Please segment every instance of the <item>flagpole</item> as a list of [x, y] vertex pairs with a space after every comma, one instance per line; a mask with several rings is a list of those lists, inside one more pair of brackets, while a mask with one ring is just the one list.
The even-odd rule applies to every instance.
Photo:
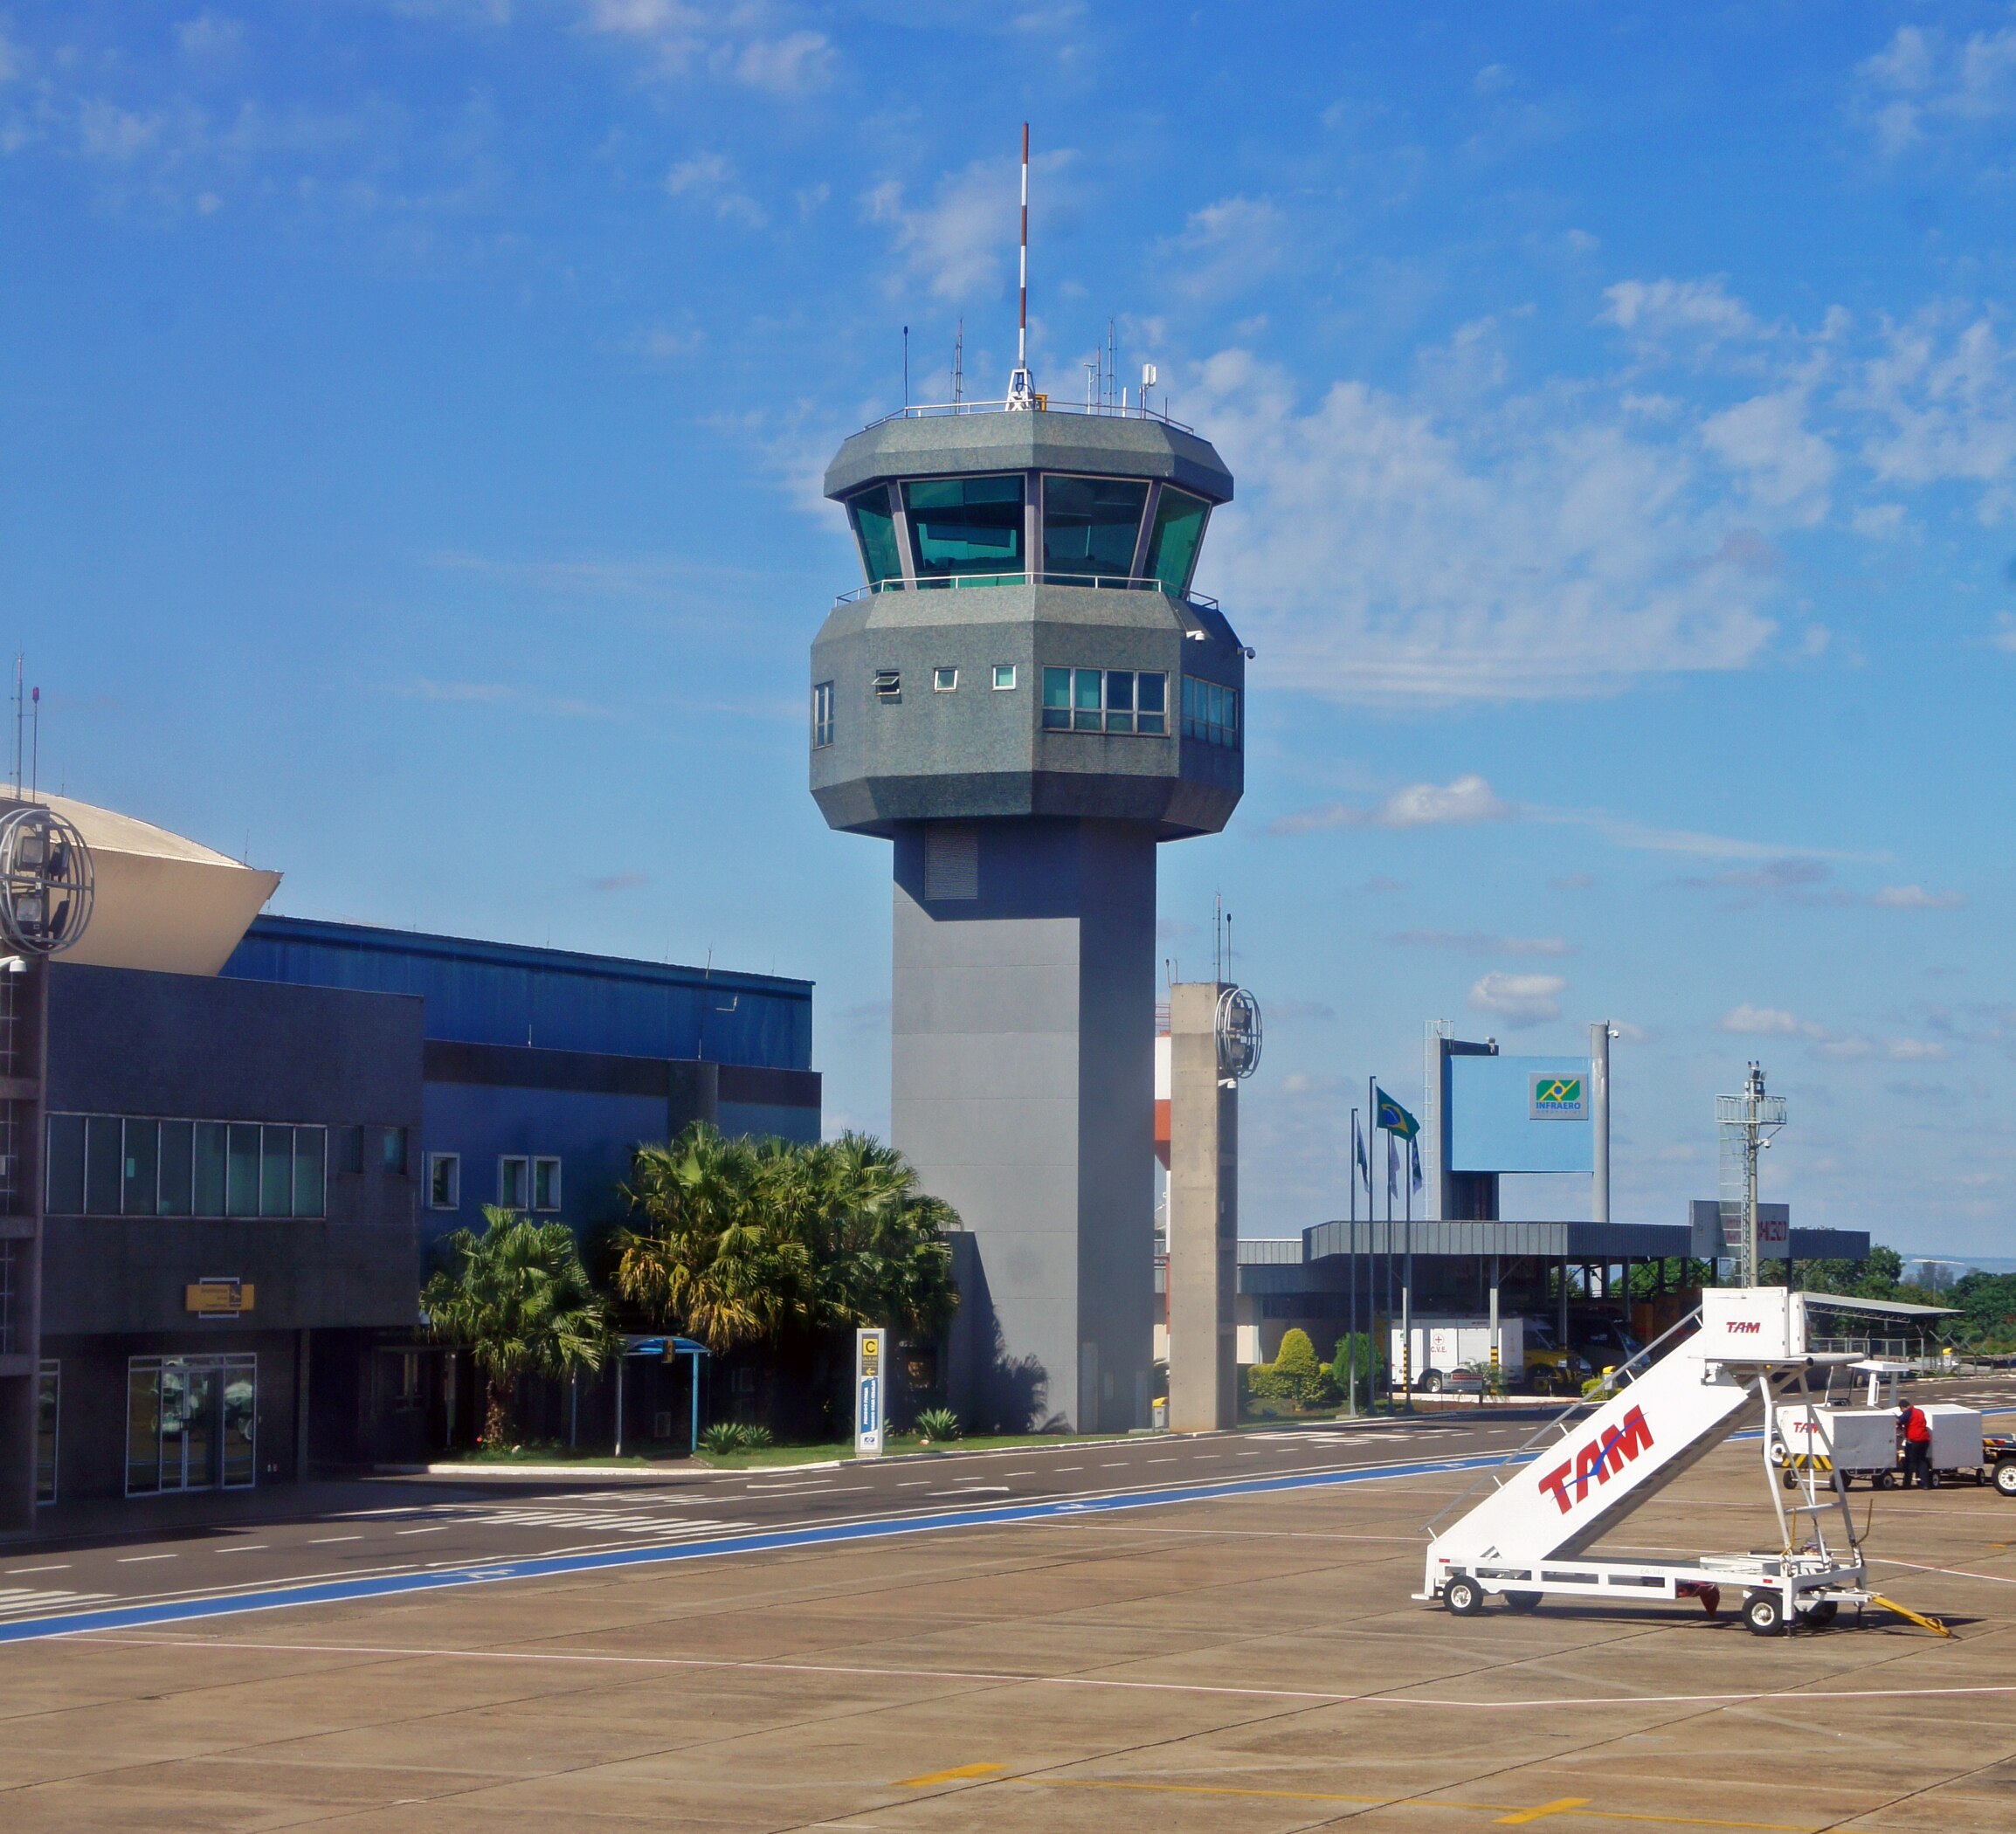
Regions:
[[1356, 1200], [1359, 1155], [1359, 1115], [1356, 1107], [1351, 1111], [1350, 1156], [1348, 1169], [1350, 1189], [1349, 1244], [1349, 1293], [1348, 1416], [1356, 1418], [1357, 1281]]
[[1376, 1086], [1376, 1076], [1368, 1079], [1365, 1177], [1367, 1195], [1368, 1247], [1367, 1251], [1368, 1305], [1368, 1338], [1376, 1346], [1369, 1355], [1368, 1381], [1368, 1407], [1376, 1410], [1378, 1398], [1375, 1392], [1375, 1372], [1385, 1361], [1377, 1355], [1380, 1294], [1378, 1233], [1377, 1228], [1377, 1201], [1370, 1156], [1371, 1142], [1377, 1134]]
[[1405, 1197], [1405, 1258], [1402, 1286], [1402, 1326], [1405, 1353], [1403, 1366], [1405, 1410], [1412, 1413], [1412, 1354], [1411, 1314], [1413, 1258], [1412, 1233], [1412, 1139], [1411, 1135], [1406, 1144], [1409, 1149], [1404, 1159], [1402, 1178]]

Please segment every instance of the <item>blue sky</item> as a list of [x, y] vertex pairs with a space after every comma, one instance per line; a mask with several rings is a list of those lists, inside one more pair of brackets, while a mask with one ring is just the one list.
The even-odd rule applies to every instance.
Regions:
[[[1032, 352], [1039, 385], [1073, 394], [1111, 318], [1125, 376], [1155, 361], [1174, 413], [1212, 436], [1239, 480], [1198, 573], [1253, 646], [1247, 798], [1225, 836], [1163, 850], [1164, 948], [1190, 973], [1207, 966], [1212, 893], [1224, 889], [1269, 1044], [1246, 1100], [1244, 1228], [1283, 1234], [1342, 1209], [1344, 1113], [1368, 1073], [1418, 1091], [1425, 1019], [1540, 1053], [1577, 1049], [1591, 1017], [1617, 1020], [1617, 1215], [1670, 1222], [1715, 1186], [1711, 1099], [1760, 1056], [1792, 1111], [1767, 1180], [1801, 1222], [1866, 1227], [1908, 1251], [2006, 1254], [2016, 1169], [2008, 699], [2016, 679], [2015, 11], [1993, 5], [1100, 8], [573, 1], [199, 7], [0, 6], [0, 590], [45, 696], [45, 779], [286, 872], [279, 909], [812, 976], [832, 1123], [887, 1125], [887, 851], [825, 831], [804, 788], [804, 649], [857, 562], [817, 478], [841, 437], [900, 401], [903, 323], [918, 396], [942, 396], [958, 321], [975, 388], [1004, 382], [1013, 348], [1014, 144], [1033, 125]], [[1533, 1180], [1507, 1197], [1522, 1214], [1582, 1213], [1586, 1188]]]

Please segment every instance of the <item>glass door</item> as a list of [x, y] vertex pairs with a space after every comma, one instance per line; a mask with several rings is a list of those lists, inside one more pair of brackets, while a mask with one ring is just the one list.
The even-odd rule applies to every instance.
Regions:
[[256, 1355], [137, 1358], [129, 1359], [127, 1487], [129, 1496], [253, 1486], [256, 1473]]

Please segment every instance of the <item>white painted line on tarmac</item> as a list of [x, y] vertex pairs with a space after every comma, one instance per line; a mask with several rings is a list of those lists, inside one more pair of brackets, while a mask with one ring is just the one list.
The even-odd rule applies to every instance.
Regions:
[[592, 1651], [532, 1651], [112, 1636], [98, 1633], [89, 1641], [127, 1647], [335, 1655], [380, 1659], [432, 1659], [450, 1662], [599, 1665], [614, 1666], [798, 1674], [870, 1679], [914, 1680], [1291, 1700], [1388, 1709], [1497, 1713], [1793, 1701], [1802, 1704], [1865, 1700], [1891, 1702], [1916, 1699], [2016, 1696], [2016, 1683], [1848, 1689], [1826, 1688], [1806, 1684], [1784, 1689], [1669, 1694], [1628, 1694], [1490, 1700], [1056, 1675], [1005, 1671], [965, 1671], [745, 1659], [643, 1656]]
[[1874, 1555], [1868, 1557], [1872, 1564], [1887, 1564], [1917, 1571], [2006, 1584], [2016, 1584], [2016, 1577], [1991, 1575], [1964, 1569], [1957, 1569]]
[[118, 1563], [139, 1563], [148, 1562], [173, 1559], [180, 1556], [175, 1552], [168, 1552], [143, 1555], [118, 1557]]

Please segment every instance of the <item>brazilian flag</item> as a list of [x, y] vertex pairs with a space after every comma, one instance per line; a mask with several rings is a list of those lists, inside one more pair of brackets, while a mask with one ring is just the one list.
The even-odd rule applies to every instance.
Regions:
[[1405, 1140], [1412, 1141], [1419, 1133], [1419, 1122], [1415, 1117], [1381, 1089], [1376, 1089], [1375, 1125]]

